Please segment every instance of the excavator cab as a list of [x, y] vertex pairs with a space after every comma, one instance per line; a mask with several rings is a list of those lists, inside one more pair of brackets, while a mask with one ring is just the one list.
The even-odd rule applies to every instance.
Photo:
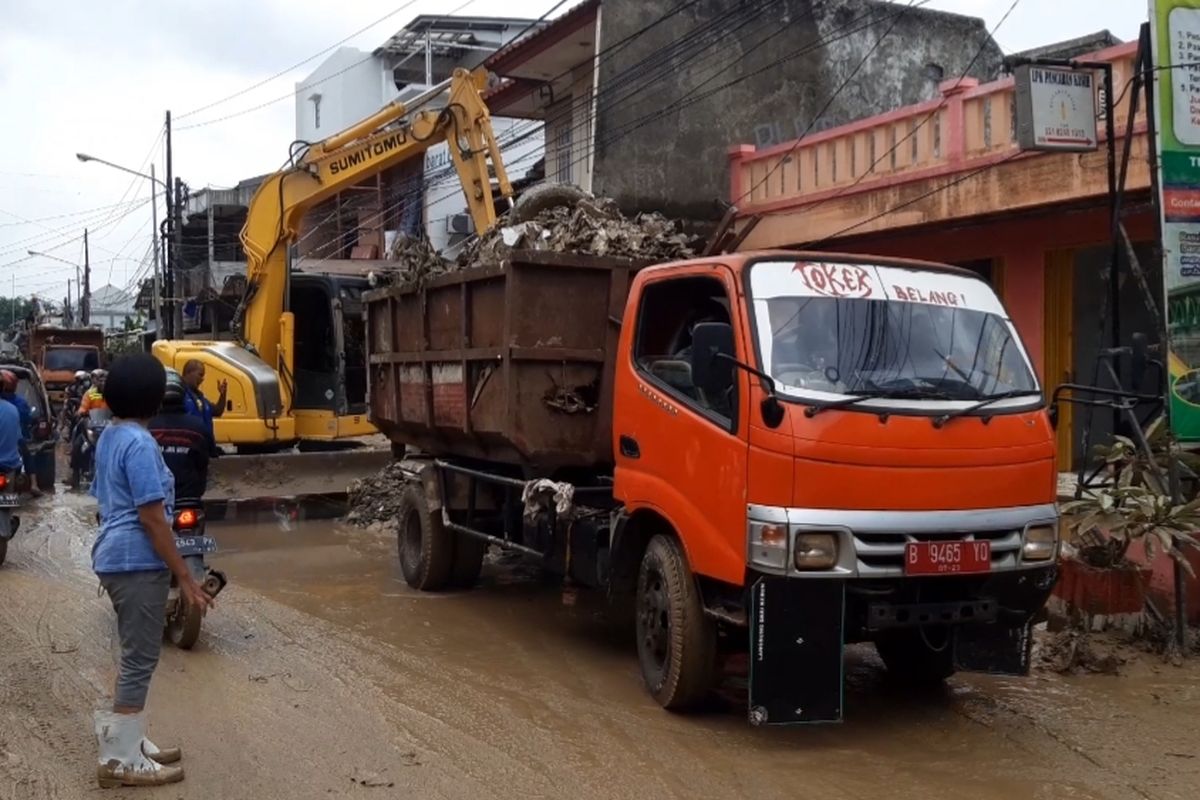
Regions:
[[331, 410], [340, 416], [366, 413], [366, 364], [363, 343], [364, 325], [361, 296], [367, 287], [367, 280], [356, 278], [298, 274], [293, 276], [288, 309], [304, 323], [296, 327], [294, 337], [296, 390], [294, 406], [296, 410]]

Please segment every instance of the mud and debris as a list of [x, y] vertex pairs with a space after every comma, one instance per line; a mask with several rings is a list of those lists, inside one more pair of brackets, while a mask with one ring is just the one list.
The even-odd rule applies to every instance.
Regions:
[[1046, 632], [1035, 638], [1035, 649], [1034, 660], [1037, 668], [1064, 674], [1091, 674], [1120, 675], [1124, 667], [1139, 656], [1137, 651], [1112, 635], [1069, 629], [1056, 632]]
[[386, 466], [375, 474], [355, 480], [349, 487], [348, 492], [349, 511], [346, 518], [347, 522], [360, 527], [379, 525], [385, 526], [394, 524], [399, 517], [402, 493], [409, 479], [398, 461]]
[[[231, 579], [193, 652], [166, 647], [152, 685], [148, 715], [154, 739], [183, 746], [188, 777], [167, 795], [188, 800], [217, 797], [298, 800], [334, 797], [419, 797], [472, 800], [542, 797], [601, 797], [625, 800], [719, 797], [792, 798], [799, 784], [828, 800], [874, 797], [929, 800], [1037, 798], [1191, 800], [1200, 795], [1200, 753], [1194, 733], [1200, 705], [1200, 659], [1175, 667], [1152, 658], [1129, 661], [1124, 678], [1038, 670], [1028, 678], [955, 675], [945, 689], [919, 692], [892, 684], [869, 645], [846, 648], [847, 721], [839, 726], [754, 729], [747, 724], [744, 692], [695, 715], [665, 713], [641, 687], [633, 644], [607, 634], [595, 611], [600, 600], [580, 590], [573, 606], [537, 575], [489, 560], [480, 586], [470, 591], [424, 594], [409, 589], [398, 573], [395, 536], [310, 520], [286, 529], [272, 524], [213, 526], [221, 550], [213, 560]], [[97, 594], [85, 561], [94, 536], [94, 506], [86, 496], [63, 494], [31, 503], [0, 575], [0, 799], [65, 800], [96, 796], [90, 711], [111, 691], [117, 645], [111, 605]], [[113, 797], [153, 795], [115, 790]]]
[[421, 285], [432, 278], [447, 272], [477, 265], [498, 263], [516, 249], [626, 258], [647, 262], [664, 262], [692, 257], [701, 243], [699, 239], [683, 232], [675, 222], [656, 212], [624, 216], [613, 199], [578, 194], [566, 204], [545, 208], [528, 219], [501, 218], [497, 225], [481, 236], [471, 239], [452, 261], [446, 259], [424, 238], [397, 237], [386, 257], [396, 264], [372, 272], [368, 277], [372, 286]]
[[696, 240], [682, 232], [674, 222], [655, 212], [628, 217], [623, 215], [613, 200], [606, 198], [582, 198], [573, 206], [558, 206], [544, 210], [529, 220], [512, 225], [501, 224], [477, 239], [459, 254], [459, 266], [497, 262], [514, 250], [536, 250], [627, 258], [649, 261], [669, 261], [691, 257], [695, 254]]

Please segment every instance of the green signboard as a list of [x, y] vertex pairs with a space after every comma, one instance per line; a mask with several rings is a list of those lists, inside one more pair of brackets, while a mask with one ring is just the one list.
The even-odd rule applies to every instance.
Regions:
[[1200, 0], [1149, 0], [1157, 118], [1156, 122], [1164, 259], [1164, 286], [1166, 294], [1170, 412], [1173, 430], [1181, 441], [1200, 441]]

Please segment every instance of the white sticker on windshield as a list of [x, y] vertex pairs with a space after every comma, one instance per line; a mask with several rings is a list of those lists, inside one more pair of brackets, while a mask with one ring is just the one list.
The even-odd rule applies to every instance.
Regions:
[[1006, 317], [1003, 306], [989, 285], [978, 279], [944, 272], [873, 265], [807, 261], [758, 263], [752, 269], [752, 293], [757, 300], [789, 296], [826, 297], [848, 299], [888, 300], [975, 310]]

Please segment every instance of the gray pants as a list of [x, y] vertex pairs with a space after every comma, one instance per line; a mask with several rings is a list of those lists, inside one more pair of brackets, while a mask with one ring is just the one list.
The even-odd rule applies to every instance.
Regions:
[[99, 575], [100, 582], [110, 598], [116, 613], [121, 650], [114, 700], [116, 706], [144, 708], [151, 678], [157, 665], [161, 651], [166, 603], [170, 585], [170, 574], [168, 569], [119, 573], [105, 573]]

